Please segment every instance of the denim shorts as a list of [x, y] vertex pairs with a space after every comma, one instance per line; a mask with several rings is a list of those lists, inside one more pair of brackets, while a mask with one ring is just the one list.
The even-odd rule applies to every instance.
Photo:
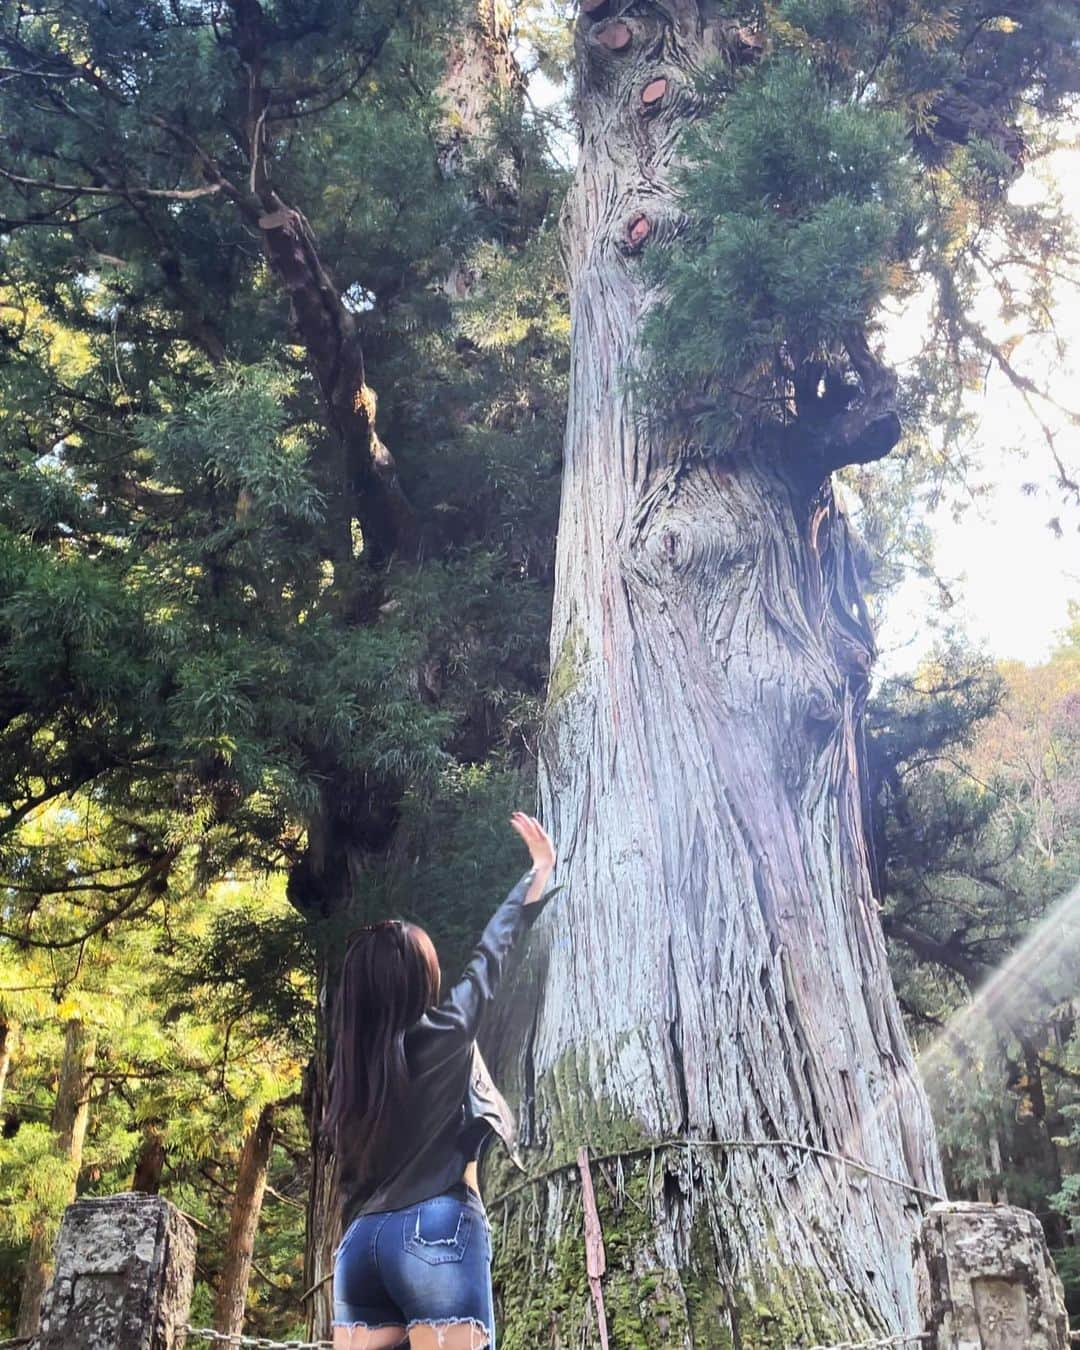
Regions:
[[442, 1193], [407, 1208], [358, 1216], [345, 1231], [336, 1253], [333, 1279], [334, 1325], [375, 1327], [391, 1325], [440, 1324], [468, 1321], [483, 1327], [492, 1350], [495, 1346], [491, 1268], [491, 1229], [483, 1203], [477, 1193], [462, 1180]]

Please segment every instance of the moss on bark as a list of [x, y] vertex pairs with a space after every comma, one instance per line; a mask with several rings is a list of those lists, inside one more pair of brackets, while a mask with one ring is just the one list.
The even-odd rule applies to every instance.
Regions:
[[[818, 1272], [786, 1265], [774, 1244], [766, 1244], [774, 1260], [750, 1277], [733, 1278], [715, 1235], [724, 1207], [713, 1203], [707, 1184], [701, 1186], [690, 1222], [686, 1259], [672, 1266], [659, 1256], [676, 1224], [669, 1211], [673, 1185], [658, 1153], [650, 1187], [649, 1157], [626, 1160], [619, 1186], [596, 1165], [593, 1170], [598, 1213], [604, 1237], [606, 1269], [602, 1282], [610, 1345], [615, 1350], [791, 1350], [794, 1346], [841, 1341], [878, 1328], [849, 1303], [838, 1302]], [[533, 1350], [540, 1345], [556, 1350], [600, 1346], [596, 1317], [587, 1277], [580, 1185], [574, 1171], [517, 1192], [495, 1215], [495, 1283], [503, 1350]]]
[[[587, 1046], [572, 1046], [560, 1056], [538, 1087], [538, 1095], [551, 1094], [558, 1109], [552, 1116], [558, 1123], [559, 1135], [549, 1141], [547, 1167], [575, 1162], [580, 1145], [587, 1141], [594, 1156], [648, 1146], [649, 1136], [642, 1126], [627, 1115], [625, 1106], [596, 1091], [594, 1075], [586, 1062]], [[617, 1055], [620, 1044], [616, 1042], [615, 1051]]]
[[580, 669], [587, 657], [587, 643], [579, 626], [574, 624], [567, 631], [560, 646], [559, 652], [550, 674], [547, 701], [547, 706], [549, 710], [573, 690], [578, 682]]

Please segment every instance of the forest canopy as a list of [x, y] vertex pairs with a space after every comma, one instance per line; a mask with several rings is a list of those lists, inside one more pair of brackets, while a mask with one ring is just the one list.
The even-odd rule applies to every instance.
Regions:
[[[628, 593], [646, 577], [675, 578], [652, 618], [704, 597], [711, 640], [754, 589], [718, 601], [771, 525], [766, 508], [733, 549], [719, 513], [657, 529], [653, 553], [633, 550], [703, 465], [784, 502], [768, 558], [791, 558], [798, 621], [771, 610], [768, 643], [814, 653], [812, 678], [777, 677], [760, 706], [816, 696], [783, 769], [794, 782], [842, 725], [858, 744], [860, 829], [900, 1007], [925, 1066], [950, 1195], [1018, 1202], [1038, 1213], [1080, 1316], [1080, 1051], [1074, 974], [1049, 967], [1032, 998], [965, 1022], [986, 980], [1047, 923], [1080, 869], [1080, 625], [1077, 613], [1046, 660], [1005, 662], [953, 631], [916, 668], [870, 683], [873, 631], [905, 574], [933, 576], [933, 507], [977, 492], [965, 463], [989, 369], [1027, 406], [1034, 473], [1064, 512], [1080, 499], [1079, 474], [1057, 425], [1077, 425], [1073, 394], [1025, 363], [1023, 342], [1048, 339], [1080, 276], [1073, 226], [1057, 201], [1018, 202], [1012, 188], [1063, 143], [1080, 88], [1080, 14], [1069, 0], [990, 6], [969, 0], [784, 0], [707, 5], [707, 53], [672, 40], [663, 91], [636, 98], [616, 189], [662, 144], [655, 181], [597, 217], [571, 191], [569, 118], [599, 116], [621, 84], [598, 33], [612, 17], [493, 6], [345, 0], [0, 0], [0, 1335], [33, 1327], [59, 1215], [73, 1197], [135, 1189], [168, 1196], [199, 1231], [195, 1322], [279, 1337], [305, 1334], [318, 1275], [325, 1010], [344, 938], [357, 924], [395, 913], [426, 926], [453, 974], [520, 861], [506, 842], [505, 817], [540, 790], [589, 811], [597, 785], [558, 777], [560, 726], [586, 778], [591, 743], [572, 721], [593, 680], [644, 670], [638, 715], [673, 662], [613, 652], [614, 582], [602, 588], [606, 646], [589, 635], [585, 595], [561, 634], [557, 555], [585, 519], [573, 474], [596, 446], [588, 411], [633, 399], [643, 479], [613, 542], [591, 536], [592, 559], [617, 560]], [[623, 364], [604, 346], [594, 265], [634, 290]], [[888, 314], [909, 301], [929, 306], [921, 352], [899, 373], [886, 356]], [[745, 709], [722, 681], [703, 702], [731, 730]], [[638, 34], [669, 8], [633, 4], [625, 12]], [[605, 138], [591, 132], [578, 147], [588, 172]]]

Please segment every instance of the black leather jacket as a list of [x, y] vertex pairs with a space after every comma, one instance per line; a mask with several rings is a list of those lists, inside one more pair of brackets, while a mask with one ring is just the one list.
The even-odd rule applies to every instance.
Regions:
[[495, 1086], [475, 1044], [477, 1028], [498, 987], [506, 957], [521, 933], [531, 926], [553, 892], [526, 906], [522, 903], [534, 873], [531, 869], [513, 888], [488, 923], [463, 975], [438, 1006], [428, 1010], [405, 1034], [405, 1052], [410, 1075], [406, 1108], [394, 1123], [391, 1151], [378, 1184], [361, 1182], [350, 1169], [347, 1147], [341, 1151], [339, 1176], [343, 1231], [358, 1215], [404, 1208], [444, 1191], [461, 1180], [467, 1162], [476, 1157], [479, 1140], [491, 1130], [501, 1138], [512, 1160], [524, 1171], [517, 1149], [516, 1125], [511, 1110]]

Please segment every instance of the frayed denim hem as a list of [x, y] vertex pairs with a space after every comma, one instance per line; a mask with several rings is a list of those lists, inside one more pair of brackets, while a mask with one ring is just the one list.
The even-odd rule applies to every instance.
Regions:
[[[480, 1319], [468, 1317], [458, 1317], [443, 1319], [414, 1319], [407, 1323], [402, 1340], [397, 1344], [404, 1347], [408, 1342], [410, 1332], [415, 1328], [421, 1327], [430, 1328], [435, 1331], [437, 1344], [442, 1345], [444, 1338], [443, 1331], [468, 1325], [471, 1333], [469, 1345], [470, 1350], [483, 1350], [491, 1344], [488, 1328]], [[372, 1324], [359, 1321], [335, 1321], [331, 1325], [335, 1329], [374, 1331], [387, 1327], [398, 1327], [402, 1325], [399, 1321]]]
[[[394, 1322], [370, 1323], [351, 1321], [336, 1321], [332, 1323], [334, 1342], [344, 1340], [349, 1347], [369, 1343], [369, 1337], [381, 1329], [391, 1327], [398, 1330], [399, 1335], [391, 1344], [387, 1343], [387, 1350], [409, 1350], [410, 1344], [408, 1334], [402, 1330], [402, 1324], [400, 1320]], [[344, 1338], [339, 1334], [345, 1332]]]
[[458, 1318], [434, 1319], [417, 1318], [408, 1322], [406, 1328], [407, 1333], [418, 1327], [432, 1328], [436, 1333], [436, 1342], [440, 1347], [443, 1343], [444, 1337], [442, 1331], [467, 1325], [472, 1333], [469, 1343], [469, 1350], [481, 1350], [491, 1344], [487, 1325], [479, 1319], [470, 1317], [456, 1317]]

